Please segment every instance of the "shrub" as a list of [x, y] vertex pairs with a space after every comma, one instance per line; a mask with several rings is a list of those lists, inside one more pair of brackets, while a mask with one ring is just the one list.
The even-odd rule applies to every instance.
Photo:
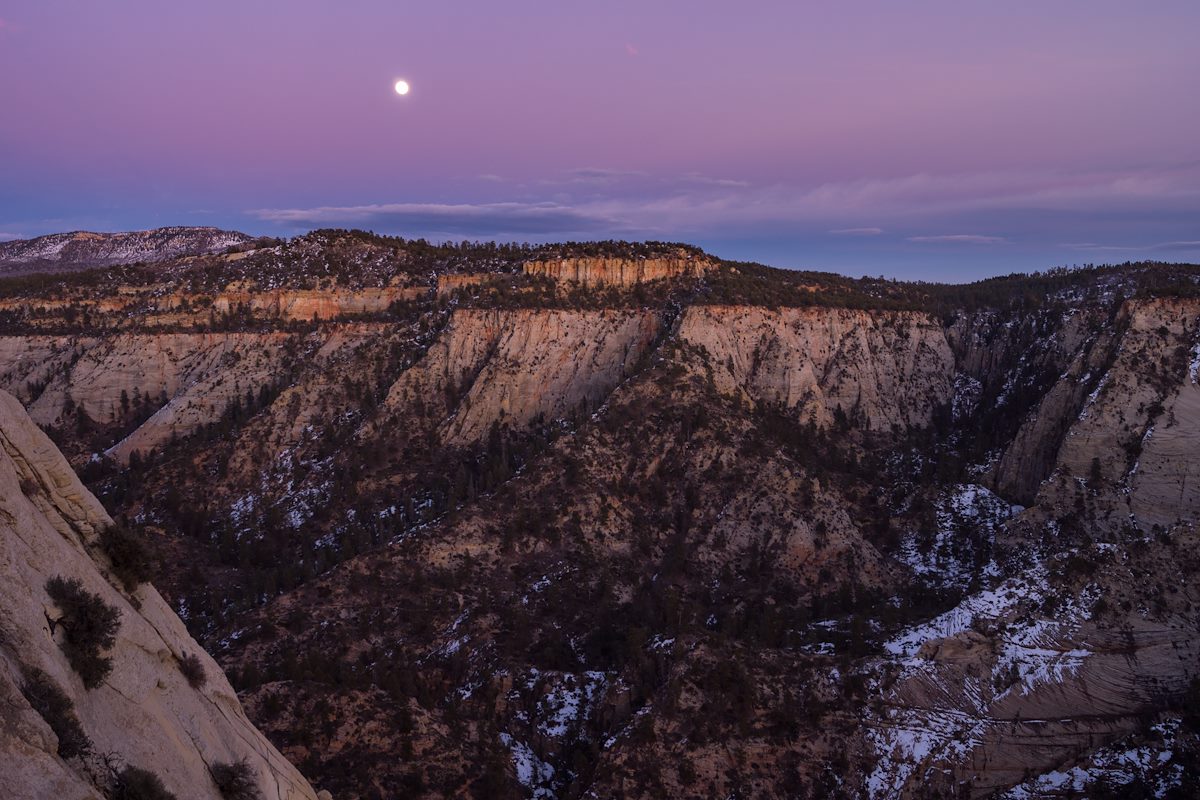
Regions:
[[147, 770], [132, 766], [126, 766], [117, 776], [114, 789], [113, 800], [177, 800], [174, 794], [167, 790], [165, 786], [157, 775]]
[[184, 676], [191, 687], [198, 690], [204, 686], [207, 678], [203, 663], [197, 655], [193, 654], [184, 654], [179, 661], [179, 667], [181, 672]]
[[81, 677], [85, 688], [92, 689], [100, 685], [112, 670], [112, 660], [101, 653], [114, 645], [120, 622], [120, 610], [106, 604], [100, 596], [86, 591], [78, 579], [67, 579], [57, 576], [48, 580], [44, 588], [61, 611], [60, 618], [51, 621], [52, 631], [60, 625], [64, 630], [62, 648], [71, 666]]
[[33, 667], [21, 689], [22, 693], [33, 708], [47, 723], [58, 738], [57, 754], [63, 758], [84, 757], [93, 752], [93, 744], [84, 731], [75, 712], [73, 701], [62, 690], [44, 671]]
[[127, 591], [132, 592], [141, 584], [149, 582], [153, 576], [152, 561], [144, 540], [140, 535], [120, 526], [114, 526], [104, 530], [99, 537], [100, 546], [111, 562], [113, 572]]
[[262, 796], [256, 783], [254, 771], [245, 759], [230, 763], [216, 763], [211, 768], [211, 774], [224, 800], [261, 800]]

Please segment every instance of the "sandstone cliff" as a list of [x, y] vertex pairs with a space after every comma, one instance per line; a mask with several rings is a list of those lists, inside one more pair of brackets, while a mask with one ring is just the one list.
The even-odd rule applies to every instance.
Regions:
[[59, 426], [68, 409], [77, 409], [99, 424], [121, 424], [137, 411], [154, 414], [122, 441], [114, 444], [110, 454], [124, 462], [133, 450], [147, 451], [174, 436], [187, 435], [203, 424], [217, 420], [232, 402], [274, 381], [282, 368], [285, 344], [295, 338], [286, 333], [175, 333], [154, 334], [121, 333], [102, 339], [66, 337], [0, 337], [0, 362], [4, 367], [0, 387], [26, 400], [33, 420], [45, 426]]
[[643, 282], [684, 277], [697, 277], [703, 275], [714, 266], [708, 259], [681, 254], [676, 256], [644, 258], [640, 259], [616, 257], [570, 257], [553, 260], [537, 260], [526, 263], [523, 268], [526, 274], [548, 277], [558, 281], [571, 281], [587, 286], [630, 286]]
[[1200, 358], [1200, 303], [1193, 300], [1132, 301], [1125, 310], [1127, 330], [1111, 363], [1084, 404], [1061, 448], [1055, 486], [1046, 497], [1063, 503], [1080, 480], [1118, 487], [1128, 506], [1119, 510], [1145, 528], [1157, 525], [1164, 528], [1200, 518], [1200, 464], [1195, 457], [1200, 443], [1200, 387], [1197, 374]]
[[[158, 458], [129, 469], [102, 460], [84, 473], [120, 519], [147, 528], [167, 567], [157, 586], [233, 675], [251, 716], [286, 755], [343, 796], [755, 796], [985, 797], [1018, 783], [1012, 798], [1055, 796], [1056, 779], [1177, 711], [1195, 673], [1198, 590], [1196, 429], [1200, 424], [1200, 306], [1191, 299], [1200, 269], [1154, 265], [1075, 271], [950, 287], [782, 273], [749, 265], [707, 270], [702, 253], [672, 246], [577, 245], [543, 249], [447, 248], [336, 233], [246, 256], [114, 270], [107, 281], [25, 286], [0, 302], [0, 385], [20, 395], [72, 459], [156, 447]], [[1162, 754], [1163, 770], [1200, 772], [1194, 742]], [[420, 294], [352, 322], [332, 318], [382, 301], [392, 289]], [[144, 397], [140, 413], [123, 412], [120, 392]]]
[[679, 330], [680, 340], [704, 348], [711, 361], [717, 386], [725, 392], [741, 392], [750, 400], [781, 404], [795, 411], [801, 420], [812, 420], [821, 428], [831, 424], [838, 408], [867, 430], [879, 431], [928, 425], [935, 407], [950, 402], [955, 363], [942, 328], [926, 315], [824, 308], [770, 310], [758, 307], [727, 307], [697, 306], [686, 309]]
[[457, 310], [446, 329], [421, 361], [403, 375], [390, 390], [386, 403], [399, 408], [419, 400], [450, 398], [452, 413], [441, 425], [441, 435], [449, 442], [468, 443], [484, 437], [494, 422], [521, 429], [539, 416], [549, 420], [569, 414], [587, 403], [594, 410], [623, 378], [627, 377], [657, 336], [662, 324], [657, 314], [646, 311], [558, 311], [524, 310], [503, 311]]
[[[131, 595], [117, 589], [107, 573], [105, 558], [96, 551], [97, 535], [113, 522], [14, 398], [0, 391], [0, 698], [0, 769], [7, 798], [100, 798], [94, 780], [104, 780], [108, 766], [58, 756], [59, 740], [48, 723], [27, 701], [22, 691], [39, 669], [70, 698], [83, 730], [98, 753], [111, 755], [114, 766], [130, 765], [154, 772], [178, 798], [221, 798], [208, 770], [216, 764], [246, 760], [261, 791], [274, 800], [312, 800], [317, 796], [305, 780], [249, 722], [220, 668], [187, 633], [182, 623], [151, 586], [143, 584]], [[120, 626], [112, 652], [113, 670], [101, 686], [87, 691], [68, 662], [47, 621], [58, 613], [44, 587], [49, 578], [72, 578], [120, 612]], [[199, 689], [193, 688], [180, 670], [180, 660], [189, 655], [199, 658], [207, 679]]]
[[227, 313], [241, 306], [289, 321], [331, 320], [346, 315], [376, 314], [384, 312], [394, 303], [413, 299], [428, 293], [424, 287], [387, 286], [356, 289], [281, 289], [259, 292], [223, 291], [213, 300], [212, 308], [219, 313]]
[[927, 786], [922, 777], [943, 767], [978, 798], [1077, 760], [1078, 754], [1145, 728], [1145, 716], [1162, 707], [1165, 698], [1182, 696], [1197, 676], [1196, 605], [1200, 599], [1193, 581], [1200, 500], [1197, 449], [1200, 401], [1200, 304], [1193, 300], [1157, 299], [1125, 302], [1108, 329], [1067, 324], [1056, 340], [1067, 367], [1025, 420], [999, 465], [1000, 490], [1033, 491], [1032, 507], [1007, 522], [997, 538], [1008, 558], [991, 569], [1010, 578], [967, 596], [953, 609], [893, 639], [885, 647], [897, 657], [901, 678], [885, 696], [888, 709], [873, 721], [866, 740], [880, 760], [867, 782], [876, 797], [920, 797]]

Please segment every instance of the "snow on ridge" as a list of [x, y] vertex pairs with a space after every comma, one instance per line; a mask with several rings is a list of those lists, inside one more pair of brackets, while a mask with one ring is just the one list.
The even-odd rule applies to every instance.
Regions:
[[538, 716], [542, 718], [539, 729], [543, 735], [553, 738], [563, 738], [574, 728], [585, 713], [603, 693], [607, 686], [608, 680], [607, 675], [600, 671], [587, 671], [578, 676], [570, 674], [564, 675], [561, 684], [548, 691], [539, 703]]
[[253, 241], [247, 234], [210, 227], [175, 226], [142, 231], [111, 233], [97, 233], [82, 231], [54, 234], [0, 243], [0, 263], [15, 264], [31, 264], [42, 262], [99, 266], [140, 261], [160, 261], [187, 255], [219, 252], [229, 247]]
[[[1064, 599], [1054, 620], [1038, 619], [1009, 622], [997, 638], [999, 649], [995, 665], [983, 677], [966, 677], [953, 685], [965, 701], [958, 706], [937, 708], [897, 707], [872, 724], [867, 737], [879, 759], [868, 778], [868, 796], [872, 798], [900, 798], [918, 771], [937, 763], [962, 763], [995, 725], [987, 709], [1012, 693], [1027, 694], [1044, 684], [1058, 683], [1077, 672], [1092, 652], [1070, 641], [1082, 622], [1090, 617], [1090, 608], [1100, 590], [1092, 585], [1077, 596]], [[1001, 620], [1027, 604], [1035, 607], [1044, 600], [1048, 571], [1039, 561], [1020, 574], [965, 598], [955, 608], [886, 642], [884, 650], [901, 659], [906, 677], [920, 675], [939, 683], [937, 663], [915, 658], [924, 643], [960, 634], [980, 619]], [[985, 682], [1000, 676], [1011, 678], [1011, 684], [990, 697]], [[1011, 800], [1024, 800], [1024, 796], [1014, 796]]]
[[915, 626], [884, 644], [885, 651], [895, 656], [913, 657], [924, 643], [930, 641], [951, 637], [968, 630], [976, 619], [996, 618], [1013, 609], [1029, 597], [1039, 578], [1044, 579], [1046, 572], [1041, 565], [1028, 573], [1006, 580], [993, 589], [983, 590], [965, 598], [955, 607], [922, 624]]
[[1099, 781], [1103, 780], [1111, 789], [1122, 787], [1140, 779], [1151, 787], [1155, 797], [1162, 798], [1172, 789], [1180, 785], [1184, 776], [1183, 766], [1173, 762], [1175, 742], [1179, 729], [1179, 720], [1169, 720], [1152, 726], [1151, 731], [1159, 741], [1127, 746], [1116, 744], [1103, 747], [1093, 752], [1084, 764], [1050, 770], [1011, 788], [1001, 796], [1005, 800], [1035, 800], [1039, 798], [1056, 798], [1071, 794], [1083, 796]]

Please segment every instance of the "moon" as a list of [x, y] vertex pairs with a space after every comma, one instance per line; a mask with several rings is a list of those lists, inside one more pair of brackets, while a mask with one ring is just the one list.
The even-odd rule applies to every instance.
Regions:
[[404, 80], [397, 80], [394, 86], [395, 93], [401, 96], [407, 95], [410, 91], [410, 87], [408, 82]]

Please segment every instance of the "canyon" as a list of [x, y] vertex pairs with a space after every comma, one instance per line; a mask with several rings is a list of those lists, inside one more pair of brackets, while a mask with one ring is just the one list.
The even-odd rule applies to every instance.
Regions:
[[[435, 245], [349, 231], [319, 231], [285, 242], [0, 283], [0, 387], [22, 404], [116, 521], [142, 537], [159, 566], [153, 583], [238, 690], [220, 695], [269, 738], [251, 749], [308, 795], [281, 757], [338, 797], [1054, 797], [1112, 789], [1184, 797], [1198, 787], [1197, 516], [1200, 512], [1200, 267], [1142, 263], [1002, 278], [956, 287], [734, 265], [679, 244]], [[51, 459], [90, 519], [108, 519], [55, 453]], [[194, 648], [179, 629], [169, 651]]]

